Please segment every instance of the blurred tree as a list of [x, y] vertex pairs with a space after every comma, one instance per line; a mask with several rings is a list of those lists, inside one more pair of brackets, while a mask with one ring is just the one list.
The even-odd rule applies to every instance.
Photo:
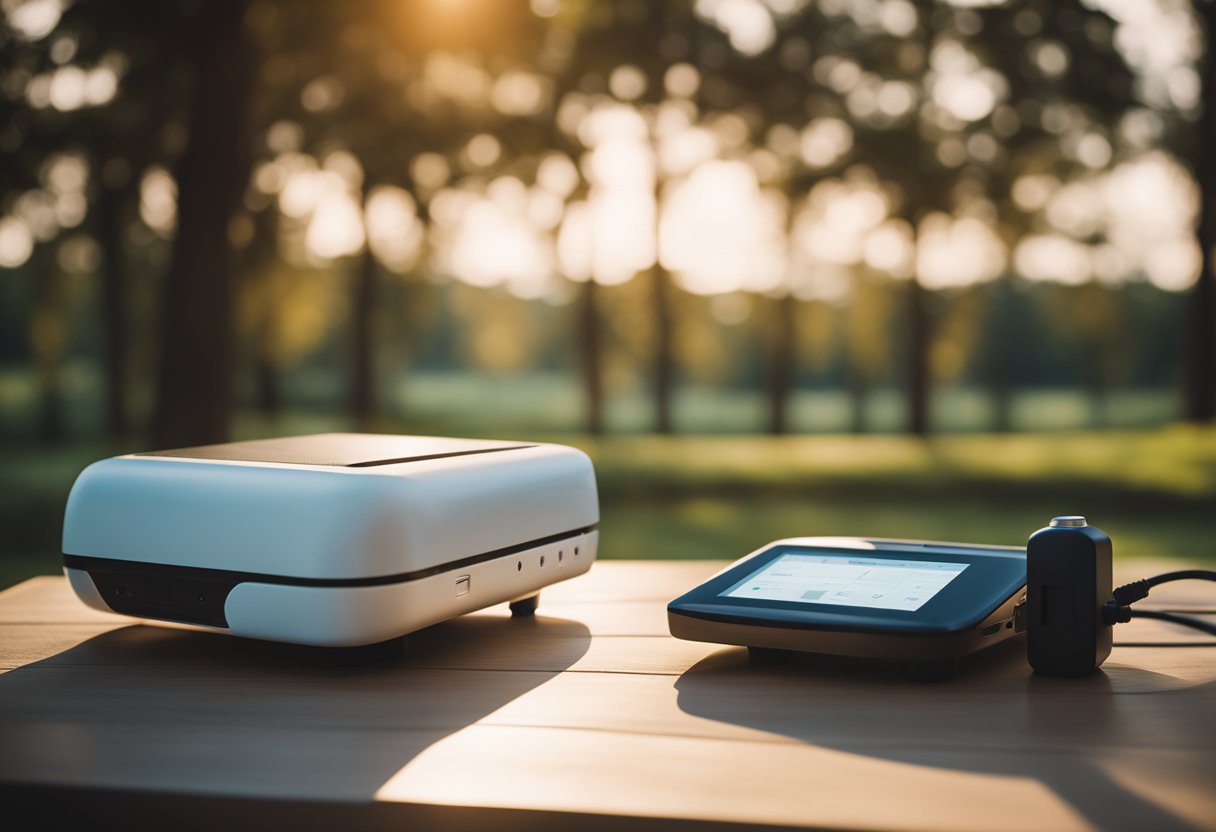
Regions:
[[[852, 52], [857, 69], [871, 74], [880, 83], [894, 82], [911, 94], [912, 104], [902, 112], [874, 109], [872, 118], [858, 118], [855, 112], [850, 113], [856, 137], [858, 157], [867, 160], [884, 180], [896, 186], [898, 196], [894, 212], [909, 224], [918, 243], [926, 219], [934, 213], [951, 209], [949, 197], [956, 175], [955, 166], [943, 164], [937, 153], [942, 136], [934, 118], [938, 113], [930, 90], [931, 54], [940, 32], [953, 10], [930, 0], [920, 0], [904, 7], [904, 18], [882, 27], [857, 27]], [[907, 431], [918, 436], [930, 432], [930, 366], [932, 299], [918, 267], [914, 267], [905, 290], [908, 342], [902, 351], [907, 382]]]
[[[337, 103], [345, 100], [345, 88], [331, 71], [342, 63], [343, 31], [357, 17], [355, 8], [320, 2], [262, 0], [251, 6], [245, 17], [255, 53], [266, 57], [258, 65], [258, 90], [251, 102], [249, 149], [254, 174], [244, 193], [243, 208], [234, 219], [230, 240], [239, 251], [237, 290], [238, 319], [252, 370], [255, 402], [264, 415], [275, 419], [283, 405], [283, 372], [288, 362], [299, 359], [301, 350], [315, 346], [322, 329], [328, 327], [332, 302], [318, 290], [324, 280], [321, 259], [309, 252], [307, 216], [296, 216], [320, 205], [291, 205], [290, 217], [279, 206], [291, 177], [316, 175], [320, 157], [346, 147], [333, 133]], [[359, 165], [348, 161], [343, 172], [349, 177]], [[319, 306], [312, 315], [303, 311], [314, 304]]]
[[[320, 108], [303, 120], [310, 148], [319, 153], [335, 149], [347, 150], [359, 161], [359, 202], [363, 216], [365, 241], [352, 263], [349, 310], [348, 410], [356, 428], [365, 429], [372, 423], [380, 404], [378, 360], [380, 337], [382, 268], [372, 239], [373, 199], [380, 188], [388, 187], [406, 192], [405, 200], [422, 223], [427, 219], [427, 194], [418, 187], [410, 171], [412, 162], [423, 152], [451, 153], [470, 136], [458, 110], [442, 106], [417, 106], [426, 96], [411, 95], [411, 87], [419, 88], [429, 82], [424, 73], [426, 57], [436, 48], [478, 47], [480, 40], [471, 32], [466, 40], [456, 31], [437, 41], [419, 41], [415, 33], [427, 27], [426, 10], [421, 4], [407, 6], [383, 0], [335, 10], [331, 4], [320, 3], [320, 10], [334, 16], [326, 32], [309, 31], [321, 39], [311, 50], [317, 61], [317, 75], [303, 79], [306, 84], [330, 83], [339, 92], [335, 106]], [[397, 233], [405, 237], [409, 229], [400, 226]]]
[[61, 388], [62, 365], [69, 343], [65, 295], [64, 276], [55, 258], [55, 246], [44, 243], [35, 249], [33, 262], [36, 279], [33, 308], [29, 326], [40, 403], [39, 438], [46, 443], [60, 442], [65, 436], [63, 392]]
[[[613, 59], [612, 51], [604, 49], [610, 41], [596, 34], [611, 28], [617, 20], [612, 9], [604, 4], [564, 4], [551, 15], [531, 64], [533, 68], [551, 78], [552, 90], [547, 106], [534, 119], [524, 114], [508, 121], [508, 141], [525, 139], [530, 133], [519, 126], [535, 121], [534, 131], [541, 146], [578, 165], [587, 149], [577, 135], [577, 125], [559, 117], [563, 106], [580, 107], [587, 89], [602, 90]], [[565, 276], [578, 281], [569, 336], [575, 352], [575, 362], [582, 386], [584, 430], [594, 436], [604, 434], [605, 372], [602, 288], [592, 265], [582, 274]], [[581, 175], [566, 195], [562, 213], [568, 218], [573, 205], [586, 206], [590, 194], [586, 175]]]
[[[1062, 182], [1083, 181], [1121, 162], [1116, 128], [1123, 117], [1141, 104], [1135, 93], [1133, 72], [1114, 44], [1115, 24], [1108, 14], [1075, 1], [1067, 3], [1032, 3], [1008, 11], [980, 10], [984, 31], [992, 34], [980, 40], [981, 57], [1008, 81], [1007, 110], [994, 111], [988, 134], [1000, 138], [1001, 150], [991, 164], [977, 166], [986, 196], [993, 200], [998, 229], [1009, 252], [1028, 234], [1046, 224], [1041, 217], [1019, 205], [1014, 193], [1021, 178], [1048, 175]], [[994, 403], [994, 426], [998, 431], [1010, 429], [1015, 367], [1023, 339], [1016, 330], [1017, 307], [1012, 286], [1016, 271], [1012, 266], [1005, 269], [990, 290], [990, 325], [983, 349], [982, 374]], [[1104, 326], [1115, 328], [1117, 321], [1111, 317]], [[1085, 242], [1102, 242], [1096, 234]]]
[[81, 121], [93, 172], [94, 227], [101, 253], [101, 286], [106, 378], [105, 415], [108, 434], [118, 440], [130, 432], [129, 404], [130, 266], [127, 254], [127, 231], [138, 209], [140, 180], [147, 167], [164, 160], [157, 128], [168, 121], [174, 108], [174, 97], [150, 94], [151, 89], [163, 89], [167, 78], [173, 78], [173, 54], [155, 39], [173, 31], [176, 22], [159, 3], [143, 8], [136, 26], [114, 21], [101, 3], [81, 4], [70, 9], [64, 23], [78, 26], [85, 48], [77, 53], [84, 60], [90, 51], [97, 62], [119, 50], [127, 67], [114, 100], [108, 106], [84, 113]]
[[604, 374], [603, 365], [600, 303], [598, 299], [600, 288], [597, 281], [593, 278], [583, 282], [578, 302], [577, 331], [576, 340], [581, 361], [585, 393], [586, 424], [585, 431], [595, 437], [604, 434]]
[[798, 293], [817, 290], [825, 264], [796, 251], [797, 220], [807, 195], [816, 184], [839, 174], [853, 158], [843, 144], [851, 144], [851, 135], [821, 147], [824, 131], [837, 134], [848, 117], [839, 93], [815, 78], [815, 63], [829, 64], [851, 48], [860, 35], [851, 18], [843, 14], [830, 22], [819, 4], [805, 4], [788, 9], [775, 20], [772, 44], [761, 50], [742, 48], [722, 32], [706, 24], [698, 34], [698, 51], [693, 56], [706, 77], [698, 89], [697, 104], [712, 115], [741, 117], [759, 140], [737, 152], [754, 166], [764, 185], [780, 190], [786, 201], [786, 275], [772, 294], [773, 315], [766, 320], [767, 362], [767, 430], [778, 435], [788, 431], [790, 402], [798, 370], [799, 321], [803, 320]]
[[[121, 439], [128, 431], [129, 315], [129, 266], [125, 258], [126, 232], [136, 210], [140, 175], [160, 152], [158, 127], [168, 119], [175, 96], [163, 94], [172, 82], [173, 43], [177, 35], [173, 10], [162, 3], [140, 0], [125, 4], [121, 16], [105, 3], [82, 0], [67, 7], [50, 32], [38, 37], [22, 37], [8, 31], [3, 74], [11, 85], [29, 84], [22, 95], [5, 97], [8, 130], [20, 149], [5, 155], [8, 172], [29, 175], [41, 171], [55, 179], [81, 160], [89, 205], [87, 226], [101, 251], [100, 287], [105, 383], [105, 426], [110, 436]], [[53, 326], [47, 317], [58, 306], [43, 306], [37, 314], [39, 332]], [[48, 371], [44, 350], [40, 377], [48, 383], [59, 375]], [[58, 83], [59, 96], [30, 92]], [[10, 180], [7, 187], [32, 188], [39, 182]], [[58, 295], [52, 288], [37, 295], [44, 298]], [[59, 423], [59, 416], [47, 415], [50, 423]], [[45, 274], [47, 281], [55, 281], [54, 272]], [[65, 185], [50, 183], [52, 191]]]
[[4, 209], [11, 209], [20, 199], [36, 221], [27, 223], [29, 236], [24, 269], [29, 278], [29, 310], [23, 335], [34, 365], [34, 378], [38, 401], [38, 436], [46, 442], [63, 438], [64, 426], [60, 366], [69, 341], [63, 303], [62, 274], [56, 262], [54, 236], [60, 231], [42, 181], [48, 163], [66, 142], [58, 122], [48, 127], [22, 93], [35, 76], [52, 64], [45, 48], [17, 36], [6, 14], [0, 50], [0, 64], [6, 84], [17, 88], [20, 94], [0, 96], [0, 136], [6, 152], [0, 153], [0, 191], [4, 196]]
[[125, 232], [138, 191], [129, 167], [123, 168], [122, 163], [111, 162], [109, 182], [103, 178], [96, 204], [98, 241], [102, 252], [102, 306], [105, 325], [106, 381], [106, 424], [109, 435], [116, 439], [124, 437], [130, 430], [127, 405], [128, 377], [128, 340], [127, 263], [125, 252]]
[[1014, 385], [1013, 371], [1018, 349], [1025, 341], [1025, 332], [1019, 332], [1017, 324], [1026, 322], [1026, 316], [1022, 314], [1012, 276], [1005, 274], [987, 289], [987, 304], [981, 314], [984, 322], [984, 336], [979, 349], [980, 375], [988, 389], [993, 414], [992, 429], [996, 432], [1007, 432], [1013, 429], [1012, 417]]
[[[1137, 104], [1130, 68], [1113, 46], [1113, 22], [1107, 14], [1075, 0], [1067, 2], [1030, 2], [979, 8], [952, 7], [922, 0], [916, 3], [916, 38], [905, 38], [897, 31], [877, 38], [861, 64], [873, 66], [880, 75], [914, 84], [919, 102], [914, 119], [883, 123], [860, 119], [862, 152], [887, 180], [897, 184], [902, 194], [901, 215], [917, 230], [919, 250], [924, 247], [925, 220], [935, 213], [953, 215], [973, 202], [995, 201], [1000, 222], [1026, 228], [1009, 194], [1015, 178], [1029, 171], [1047, 170], [1063, 179], [1109, 166], [1115, 158], [1107, 128]], [[929, 408], [932, 377], [928, 357], [933, 341], [934, 303], [926, 287], [925, 258], [918, 250], [918, 267], [908, 289], [908, 431], [923, 435], [931, 429]], [[1083, 144], [1096, 150], [1086, 154], [1076, 149]], [[990, 365], [1000, 366], [1005, 361], [994, 357]], [[1015, 233], [1005, 236], [1010, 243], [1021, 235]], [[908, 165], [909, 147], [916, 164]]]
[[[408, 174], [410, 160], [419, 152], [424, 133], [433, 128], [434, 120], [410, 112], [407, 92], [408, 70], [401, 66], [407, 59], [383, 22], [392, 9], [387, 3], [363, 4], [354, 10], [367, 17], [338, 22], [326, 39], [335, 53], [324, 61], [320, 70], [342, 91], [339, 105], [323, 113], [325, 128], [320, 134], [321, 147], [349, 149], [361, 165], [358, 188], [366, 235], [372, 196], [378, 186], [391, 183], [406, 186], [415, 197], [414, 205], [421, 205]], [[354, 260], [350, 279], [348, 385], [348, 411], [357, 429], [367, 430], [378, 410], [377, 331], [381, 270], [369, 237]], [[392, 68], [386, 74], [380, 67]]]
[[797, 337], [798, 302], [792, 292], [785, 292], [775, 300], [774, 336], [770, 350], [769, 418], [767, 431], [775, 436], [787, 433], [789, 403], [794, 379]]
[[[646, 25], [650, 20], [663, 20], [670, 4], [665, 0], [649, 4], [632, 3], [588, 5], [563, 12], [553, 20], [573, 43], [554, 70], [556, 85], [554, 102], [557, 107], [580, 100], [603, 103], [607, 98], [610, 77], [615, 68], [643, 56], [651, 73], [644, 75], [644, 94], [654, 97], [658, 54], [654, 41], [663, 31]], [[603, 290], [593, 254], [592, 266], [580, 287], [576, 307], [576, 337], [584, 386], [586, 430], [595, 436], [604, 433], [605, 380]], [[670, 329], [662, 334], [654, 330], [655, 428], [662, 432], [670, 431], [671, 346]], [[666, 327], [671, 326], [668, 278], [656, 262], [649, 275], [653, 282], [654, 322], [662, 318]], [[557, 125], [556, 145], [586, 167], [593, 151], [575, 131], [563, 130]], [[582, 181], [576, 194], [588, 204], [595, 198], [590, 181]], [[587, 240], [594, 252], [596, 240]]]
[[855, 433], [862, 433], [868, 430], [867, 414], [871, 389], [888, 362], [892, 339], [890, 335], [892, 324], [891, 308], [893, 295], [888, 280], [863, 270], [856, 280], [846, 313], [848, 317], [847, 333], [848, 387], [850, 395], [850, 428]]
[[[672, 404], [677, 382], [676, 344], [679, 340], [680, 312], [688, 300], [657, 253], [663, 202], [676, 177], [665, 169], [661, 158], [658, 121], [664, 108], [678, 101], [694, 122], [698, 114], [714, 109], [694, 80], [693, 88], [674, 97], [668, 87], [668, 73], [675, 64], [689, 72], [691, 65], [720, 67], [730, 50], [724, 34], [701, 19], [687, 0], [628, 1], [617, 3], [588, 4], [564, 10], [553, 19], [575, 37], [568, 56], [556, 73], [557, 103], [581, 101], [605, 107], [613, 98], [644, 117], [653, 175], [654, 226], [650, 229], [657, 250], [654, 262], [639, 275], [648, 285], [647, 307], [651, 350], [649, 365], [653, 431], [664, 435], [675, 430]], [[602, 399], [599, 292], [591, 279], [581, 289], [579, 330], [592, 432], [602, 431]], [[569, 152], [576, 157], [589, 151], [576, 136], [562, 136], [562, 142], [576, 140]]]
[[671, 64], [688, 54], [696, 54], [704, 39], [703, 26], [683, 3], [650, 1], [646, 6], [648, 14], [644, 17], [637, 15], [638, 21], [631, 32], [625, 33], [625, 41], [631, 45], [629, 53], [623, 56], [630, 66], [638, 66], [646, 79], [646, 90], [640, 98], [650, 103], [652, 144], [655, 149], [655, 222], [656, 258], [650, 270], [653, 341], [654, 345], [652, 387], [654, 406], [653, 431], [660, 434], [673, 433], [672, 401], [675, 387], [676, 302], [673, 295], [676, 291], [670, 272], [665, 268], [658, 254], [659, 222], [663, 193], [664, 179], [654, 134], [655, 128], [653, 123], [655, 108], [666, 96], [666, 74]]
[[[754, 10], [774, 27], [770, 41], [736, 28], [714, 3], [671, 0], [529, 5], [525, 0], [454, 4], [336, 4], [277, 0], [108, 4], [78, 0], [44, 40], [4, 41], [5, 95], [0, 96], [0, 173], [8, 212], [24, 193], [48, 190], [41, 178], [58, 155], [84, 159], [90, 204], [85, 228], [99, 244], [108, 426], [125, 431], [132, 264], [141, 253], [127, 244], [142, 182], [161, 181], [152, 165], [175, 163], [178, 228], [164, 293], [156, 434], [162, 445], [209, 441], [227, 433], [233, 366], [234, 247], [241, 249], [245, 288], [264, 308], [250, 318], [260, 401], [268, 411], [278, 407], [284, 333], [302, 307], [327, 322], [346, 308], [349, 341], [342, 379], [355, 423], [367, 425], [378, 411], [387, 272], [413, 273], [420, 267], [392, 265], [370, 243], [376, 194], [390, 192], [425, 223], [437, 188], [483, 195], [505, 179], [539, 190], [538, 161], [553, 155], [591, 166], [579, 116], [613, 105], [641, 117], [652, 150], [660, 151], [659, 120], [677, 112], [714, 141], [716, 160], [749, 165], [762, 189], [784, 193], [791, 227], [808, 193], [819, 184], [866, 176], [927, 253], [930, 225], [965, 219], [996, 230], [1008, 251], [1030, 232], [1059, 232], [1048, 216], [1012, 197], [1024, 176], [1077, 183], [1122, 160], [1116, 124], [1137, 102], [1124, 57], [1113, 47], [1112, 20], [1082, 0], [1030, 0], [974, 9], [961, 2], [763, 3]], [[934, 324], [940, 309], [957, 302], [928, 271], [878, 292], [885, 301], [906, 292], [904, 322], [871, 320], [860, 258], [838, 269], [795, 263], [791, 280], [772, 292], [771, 314], [753, 316], [766, 331], [769, 430], [784, 433], [796, 384], [840, 376], [799, 371], [807, 317], [799, 312], [820, 283], [856, 267], [847, 348], [856, 427], [880, 364], [861, 343], [878, 329], [906, 337], [909, 429], [928, 432], [932, 356], [958, 339]], [[366, 242], [291, 268], [279, 268], [280, 202], [247, 174], [256, 153], [267, 163], [288, 155], [343, 179]], [[660, 261], [636, 276], [629, 325], [645, 331], [655, 431], [670, 432], [678, 353], [710, 329], [688, 319], [702, 311]], [[47, 426], [60, 425], [57, 363], [69, 346], [56, 225], [36, 234], [34, 316], [28, 339], [39, 355]], [[1194, 163], [1205, 197], [1199, 232], [1205, 264], [1189, 304], [1188, 413], [1210, 420], [1213, 404], [1213, 163], [1201, 152]], [[993, 393], [997, 426], [1008, 425], [1008, 403], [1025, 356], [1010, 309], [1017, 269], [1009, 266], [989, 290], [981, 371]], [[571, 343], [582, 371], [589, 429], [604, 429], [604, 288], [592, 275], [577, 288]], [[1127, 317], [1126, 296], [1085, 295], [1089, 352], [1106, 356], [1087, 373], [1096, 392], [1129, 375], [1132, 361], [1100, 336]], [[31, 105], [59, 71], [113, 68], [117, 92], [102, 106]], [[348, 303], [320, 303], [309, 279], [326, 269], [345, 273]], [[841, 127], [840, 154], [819, 155], [810, 129], [829, 120]], [[419, 186], [412, 165], [423, 152], [444, 169], [442, 184]], [[539, 93], [536, 107], [500, 103], [513, 78]], [[659, 164], [653, 197], [660, 204], [683, 175]], [[498, 148], [493, 164], [468, 162], [473, 137]], [[1216, 141], [1211, 105], [1200, 122], [1200, 149]], [[300, 133], [291, 151], [268, 140], [283, 125]], [[1092, 250], [1103, 241], [1100, 232], [1076, 232], [1073, 241]], [[560, 199], [584, 202], [590, 183], [583, 180]], [[1211, 39], [1214, 3], [1196, 4]], [[1203, 66], [1207, 95], [1215, 88], [1210, 60]]]
[[[278, 209], [274, 200], [267, 200], [267, 205], [253, 217], [254, 229], [250, 243], [242, 253], [239, 267], [241, 288], [238, 319], [242, 321], [251, 346], [256, 406], [261, 413], [273, 421], [279, 416], [282, 408], [281, 357], [281, 340], [275, 307], [280, 305], [280, 293], [272, 290], [261, 292], [255, 291], [272, 282], [280, 267]], [[256, 304], [251, 302], [251, 294], [261, 294]]]
[[188, 11], [189, 50], [193, 72], [188, 139], [174, 170], [178, 188], [177, 229], [162, 311], [162, 347], [152, 440], [161, 448], [223, 441], [228, 437], [231, 415], [233, 372], [233, 302], [234, 258], [228, 235], [230, 221], [239, 205], [248, 180], [250, 164], [249, 105], [257, 74], [255, 53], [245, 24], [246, 0], [214, 0]]
[[1216, 145], [1216, 3], [1211, 0], [1196, 0], [1196, 11], [1202, 27], [1206, 48], [1201, 70], [1202, 96], [1202, 113], [1198, 127], [1194, 165], [1201, 196], [1201, 208], [1197, 231], [1201, 257], [1200, 272], [1188, 300], [1184, 365], [1186, 417], [1194, 422], [1209, 423], [1216, 420], [1216, 153], [1212, 152]]
[[1089, 395], [1093, 423], [1101, 427], [1111, 427], [1111, 394], [1116, 385], [1125, 379], [1132, 369], [1133, 345], [1138, 342], [1127, 337], [1130, 328], [1123, 300], [1126, 293], [1118, 289], [1093, 282], [1064, 291], [1068, 300], [1055, 310], [1059, 328], [1069, 333], [1080, 349], [1080, 377]]

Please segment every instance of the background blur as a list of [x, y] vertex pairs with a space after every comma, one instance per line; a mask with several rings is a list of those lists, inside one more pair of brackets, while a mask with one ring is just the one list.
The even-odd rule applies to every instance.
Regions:
[[600, 470], [605, 557], [736, 557], [779, 535], [860, 534], [1019, 543], [1055, 513], [1084, 513], [1114, 536], [1117, 554], [1216, 559], [1216, 311], [1212, 262], [1216, 225], [1216, 66], [1205, 50], [1216, 32], [1216, 2], [1160, 0], [384, 0], [342, 3], [318, 0], [0, 0], [0, 586], [57, 567], [63, 502], [74, 477], [90, 460], [120, 452], [329, 429], [553, 439], [588, 449]]

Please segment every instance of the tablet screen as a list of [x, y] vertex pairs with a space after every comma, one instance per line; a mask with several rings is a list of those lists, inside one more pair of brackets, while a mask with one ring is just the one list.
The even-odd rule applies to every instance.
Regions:
[[822, 604], [908, 611], [916, 611], [969, 566], [965, 563], [890, 559], [838, 554], [784, 554], [720, 594], [725, 597]]

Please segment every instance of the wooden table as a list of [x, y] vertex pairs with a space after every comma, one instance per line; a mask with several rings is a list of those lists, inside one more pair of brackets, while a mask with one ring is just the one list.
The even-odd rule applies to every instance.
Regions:
[[[36, 578], [0, 594], [0, 764], [0, 798], [6, 815], [35, 810], [43, 823], [121, 821], [129, 828], [353, 828], [365, 826], [588, 829], [789, 826], [835, 829], [963, 830], [1216, 829], [1216, 651], [1204, 635], [1146, 620], [1121, 626], [1104, 672], [1079, 681], [1032, 677], [1018, 640], [965, 663], [959, 678], [940, 684], [917, 684], [890, 670], [843, 660], [801, 658], [787, 667], [750, 667], [744, 650], [676, 641], [667, 634], [664, 603], [721, 567], [718, 562], [601, 562], [586, 576], [545, 591], [537, 620], [511, 620], [502, 606], [416, 633], [406, 654], [377, 650], [338, 653], [140, 624], [89, 610], [75, 600], [61, 577]], [[1212, 585], [1189, 582], [1159, 588], [1149, 599], [1158, 608], [1216, 611]], [[1158, 562], [1120, 566], [1122, 579], [1164, 571]]]

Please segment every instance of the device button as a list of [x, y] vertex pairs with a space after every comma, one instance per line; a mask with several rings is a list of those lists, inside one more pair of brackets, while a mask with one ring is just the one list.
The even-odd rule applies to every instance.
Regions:
[[456, 596], [463, 596], [468, 594], [470, 590], [470, 585], [471, 581], [470, 576], [465, 575], [458, 578], [456, 582]]
[[1083, 516], [1076, 515], [1072, 516], [1061, 516], [1053, 517], [1050, 521], [1049, 526], [1055, 528], [1078, 528], [1087, 526], [1087, 519]]

